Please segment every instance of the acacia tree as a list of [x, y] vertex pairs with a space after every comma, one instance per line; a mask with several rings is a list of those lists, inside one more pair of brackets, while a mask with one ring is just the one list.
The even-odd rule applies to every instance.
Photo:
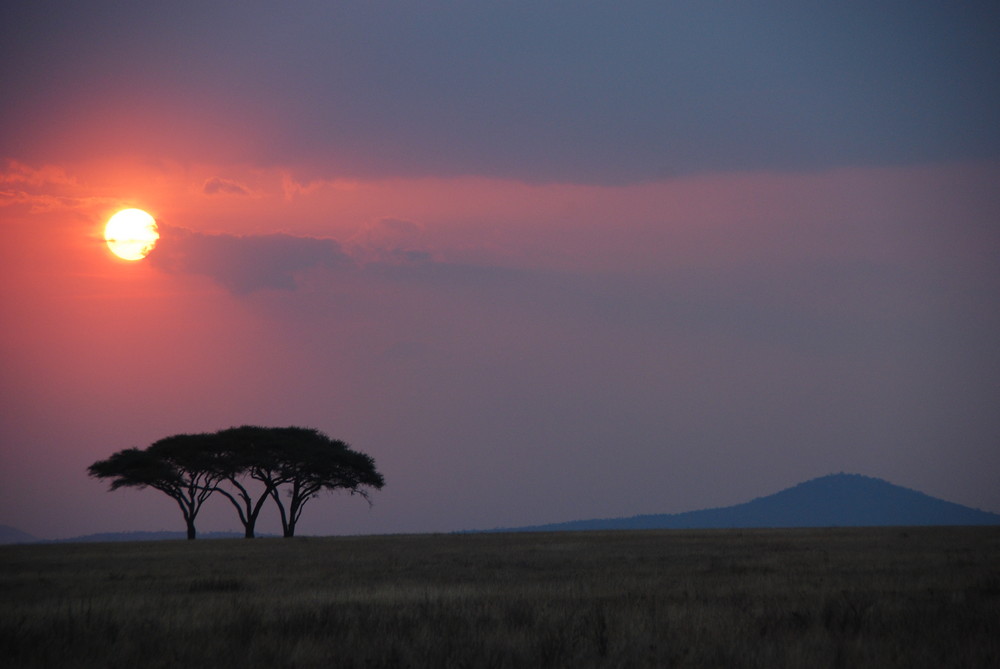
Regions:
[[149, 487], [159, 490], [175, 500], [181, 510], [186, 526], [188, 540], [196, 539], [195, 520], [202, 506], [214, 490], [221, 476], [210, 460], [211, 449], [208, 434], [182, 434], [161, 439], [145, 449], [131, 448], [116, 452], [105, 460], [97, 461], [88, 468], [89, 475], [99, 479], [111, 479], [110, 491], [125, 487], [145, 488]]
[[[318, 430], [292, 427], [283, 429], [280, 445], [280, 462], [278, 468], [280, 483], [272, 487], [270, 493], [278, 508], [284, 537], [293, 537], [297, 523], [307, 502], [325, 490], [346, 490], [352, 495], [358, 494], [370, 503], [368, 488], [381, 489], [384, 485], [384, 477], [376, 470], [373, 457], [351, 449], [345, 442], [332, 439]], [[280, 488], [283, 484], [287, 486], [288, 507], [281, 501]]]
[[[205, 501], [216, 491], [235, 507], [247, 538], [253, 538], [257, 519], [267, 499], [272, 499], [278, 508], [284, 537], [292, 537], [306, 503], [324, 490], [345, 490], [369, 500], [369, 489], [381, 489], [385, 482], [370, 456], [353, 450], [343, 441], [333, 440], [318, 430], [298, 427], [272, 428], [252, 426], [241, 426], [210, 433], [176, 435], [159, 440], [145, 449], [131, 448], [117, 452], [107, 459], [96, 462], [87, 469], [92, 477], [111, 480], [110, 491], [123, 487], [152, 488], [162, 491], [177, 502], [186, 523], [188, 540], [196, 538], [195, 519]], [[253, 480], [260, 484], [256, 493], [250, 488]], [[287, 493], [287, 506], [281, 495], [282, 490]]]
[[[278, 486], [288, 481], [282, 466], [282, 456], [289, 438], [288, 432], [297, 428], [269, 428], [253, 426], [242, 426], [219, 431], [212, 435], [212, 454], [213, 466], [220, 479], [215, 489], [234, 506], [245, 531], [245, 538], [254, 538], [256, 522], [265, 503]], [[264, 487], [256, 496], [251, 490], [250, 481], [257, 481]]]

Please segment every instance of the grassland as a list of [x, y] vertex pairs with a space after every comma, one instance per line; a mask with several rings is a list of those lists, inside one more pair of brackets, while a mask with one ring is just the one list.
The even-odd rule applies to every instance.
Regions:
[[1000, 667], [1000, 527], [809, 530], [699, 531], [391, 536], [12, 546], [0, 547], [0, 663], [9, 667], [892, 667]]

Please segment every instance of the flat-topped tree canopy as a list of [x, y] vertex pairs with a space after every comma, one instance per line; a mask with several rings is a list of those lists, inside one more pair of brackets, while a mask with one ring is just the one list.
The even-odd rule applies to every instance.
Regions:
[[132, 448], [117, 452], [107, 459], [94, 463], [88, 470], [91, 476], [112, 479], [111, 491], [122, 487], [153, 487], [175, 499], [182, 510], [190, 539], [195, 537], [194, 520], [203, 503], [216, 491], [235, 507], [248, 539], [253, 537], [256, 521], [266, 500], [272, 498], [278, 509], [284, 536], [292, 537], [305, 504], [322, 491], [342, 489], [360, 495], [370, 502], [369, 490], [383, 488], [384, 481], [371, 456], [351, 449], [344, 441], [333, 439], [316, 429], [300, 427], [268, 427], [245, 425], [207, 433], [174, 435], [158, 440], [145, 449]]
[[107, 459], [95, 462], [87, 469], [90, 476], [101, 479], [111, 479], [109, 490], [113, 491], [123, 487], [145, 488], [171, 484], [179, 484], [179, 475], [168, 463], [144, 450], [137, 448], [128, 448], [115, 453]]
[[[269, 428], [244, 426], [219, 432], [228, 443], [238, 444], [243, 439], [246, 444], [234, 447], [245, 452], [263, 451], [263, 460], [269, 469], [265, 472], [260, 464], [251, 467], [249, 475], [263, 481], [265, 474], [271, 485], [268, 492], [278, 508], [285, 537], [294, 536], [295, 528], [305, 504], [321, 491], [342, 489], [362, 496], [369, 501], [369, 489], [381, 489], [384, 485], [384, 478], [377, 470], [372, 456], [354, 450], [344, 441], [333, 439], [316, 429], [299, 427]], [[284, 486], [288, 495], [287, 508], [278, 491]]]
[[88, 473], [95, 478], [111, 479], [111, 490], [127, 487], [145, 488], [151, 487], [167, 494], [178, 504], [185, 521], [188, 540], [196, 537], [195, 520], [202, 506], [214, 490], [221, 476], [213, 467], [212, 440], [208, 434], [178, 434], [158, 440], [145, 449], [129, 448], [115, 453], [107, 459], [96, 462], [88, 468]]

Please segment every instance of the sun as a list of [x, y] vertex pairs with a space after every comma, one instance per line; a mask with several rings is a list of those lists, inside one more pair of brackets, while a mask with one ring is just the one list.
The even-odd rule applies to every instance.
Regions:
[[113, 215], [107, 222], [104, 233], [105, 240], [109, 248], [114, 254], [123, 259], [132, 261], [144, 259], [155, 246], [159, 238], [156, 222], [152, 216], [143, 210], [131, 208], [122, 210]]

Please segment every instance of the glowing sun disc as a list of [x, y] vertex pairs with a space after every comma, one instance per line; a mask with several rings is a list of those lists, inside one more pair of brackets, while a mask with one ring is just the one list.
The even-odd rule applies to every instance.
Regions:
[[105, 240], [109, 249], [120, 258], [132, 261], [141, 259], [147, 256], [155, 246], [159, 238], [156, 223], [152, 216], [144, 211], [135, 208], [122, 210], [113, 215], [107, 222], [104, 233]]

